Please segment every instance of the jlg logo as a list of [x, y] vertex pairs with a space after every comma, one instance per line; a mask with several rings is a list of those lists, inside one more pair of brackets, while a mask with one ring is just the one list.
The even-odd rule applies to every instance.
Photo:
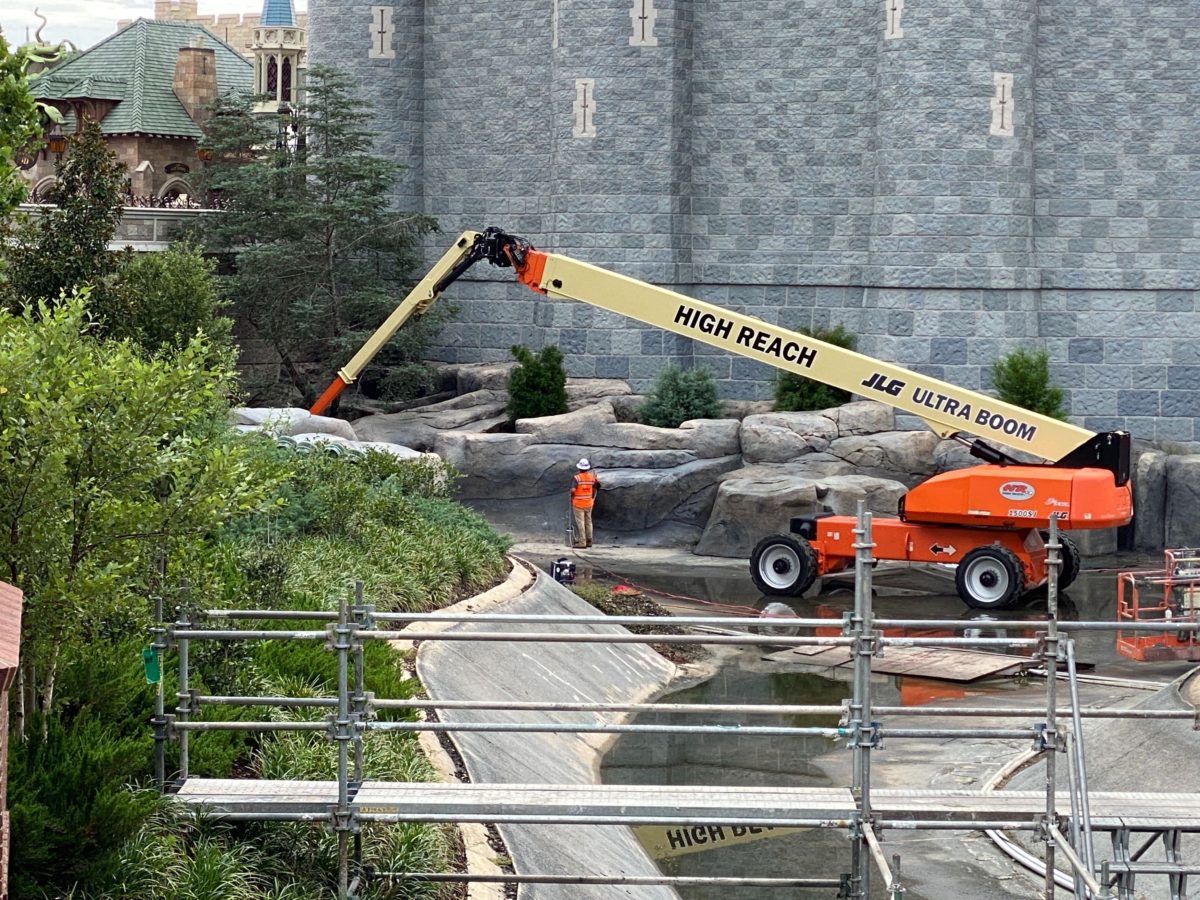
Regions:
[[861, 385], [887, 394], [891, 396], [899, 396], [906, 384], [905, 381], [898, 379], [889, 379], [881, 373], [875, 372], [867, 379], [862, 381]]
[[1002, 485], [999, 489], [999, 493], [1007, 499], [1018, 501], [1027, 500], [1033, 497], [1035, 493], [1035, 489], [1027, 483], [1016, 481], [1010, 481]]

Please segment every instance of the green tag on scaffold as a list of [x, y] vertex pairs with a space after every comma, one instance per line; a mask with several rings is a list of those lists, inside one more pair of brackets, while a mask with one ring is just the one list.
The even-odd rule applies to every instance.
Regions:
[[153, 647], [146, 647], [142, 652], [142, 658], [145, 674], [147, 684], [158, 684], [161, 680], [161, 673], [159, 661], [157, 653]]

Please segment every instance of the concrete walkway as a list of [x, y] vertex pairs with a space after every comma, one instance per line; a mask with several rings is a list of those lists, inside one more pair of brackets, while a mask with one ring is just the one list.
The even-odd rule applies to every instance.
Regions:
[[[417, 672], [431, 699], [492, 699], [637, 703], [654, 698], [674, 679], [676, 667], [647, 646], [564, 643], [467, 642], [421, 641], [417, 659]], [[599, 782], [599, 761], [614, 736], [589, 734], [469, 733], [455, 733], [453, 739], [473, 782], [524, 784], [590, 784]], [[658, 876], [659, 871], [626, 826], [518, 825], [498, 825], [517, 873], [601, 876]], [[465, 601], [459, 607], [476, 612], [595, 615], [596, 610], [540, 571], [531, 581], [517, 573], [520, 590], [513, 590], [514, 578], [495, 592]], [[533, 900], [610, 900], [635, 896], [649, 900], [675, 900], [677, 893], [668, 887], [524, 885], [519, 896]], [[627, 717], [616, 714], [560, 713], [452, 710], [441, 713], [443, 722], [619, 722]], [[501, 631], [492, 623], [447, 625], [454, 630]], [[620, 626], [580, 626], [572, 630], [625, 633]], [[505, 631], [538, 631], [545, 626], [503, 625]], [[475, 861], [486, 861], [487, 852], [475, 845]], [[474, 890], [471, 896], [484, 897], [486, 892]]]

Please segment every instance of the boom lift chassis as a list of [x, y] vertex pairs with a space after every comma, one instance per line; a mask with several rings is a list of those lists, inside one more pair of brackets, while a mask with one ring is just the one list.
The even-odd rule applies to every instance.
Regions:
[[[323, 413], [409, 317], [425, 312], [444, 290], [480, 260], [515, 271], [517, 281], [553, 299], [580, 301], [846, 390], [921, 417], [940, 437], [961, 440], [984, 465], [935, 475], [910, 490], [902, 500], [898, 517], [874, 519], [875, 557], [888, 560], [957, 564], [956, 587], [961, 598], [972, 607], [998, 609], [1016, 605], [1024, 593], [1047, 579], [1044, 533], [1053, 517], [1063, 529], [1107, 528], [1132, 520], [1128, 432], [1092, 432], [721, 307], [563, 256], [534, 249], [528, 242], [494, 227], [482, 232], [465, 231], [341, 371], [311, 411]], [[753, 582], [766, 594], [797, 596], [809, 588], [817, 576], [843, 570], [854, 561], [854, 517], [822, 514], [791, 519], [790, 533], [768, 536], [755, 547], [750, 564]], [[1079, 574], [1080, 558], [1074, 543], [1064, 539], [1064, 566], [1059, 583], [1064, 588]], [[1021, 464], [994, 444], [1055, 461], [1038, 465]]]

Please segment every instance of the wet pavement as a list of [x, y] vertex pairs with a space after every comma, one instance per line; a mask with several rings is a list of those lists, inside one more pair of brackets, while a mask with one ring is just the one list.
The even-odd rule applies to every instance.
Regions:
[[[606, 756], [601, 776], [606, 783], [829, 786], [851, 783], [851, 752], [840, 742], [817, 737], [760, 737], [692, 735], [630, 735], [619, 740]], [[804, 598], [764, 598], [751, 584], [745, 560], [716, 560], [673, 551], [599, 547], [571, 554], [550, 546], [526, 545], [516, 550], [540, 565], [564, 555], [576, 561], [578, 579], [634, 585], [679, 614], [753, 616], [769, 602], [784, 599], [799, 617], [829, 618], [838, 625], [843, 611], [853, 609], [853, 579], [843, 576], [820, 581]], [[1041, 895], [1041, 877], [1025, 871], [1000, 853], [984, 834], [971, 832], [908, 832], [884, 829], [885, 853], [900, 853], [907, 900], [933, 900], [960, 895], [993, 900]], [[668, 847], [666, 852], [686, 851], [659, 861], [664, 872], [675, 875], [835, 878], [850, 870], [850, 844], [840, 830], [813, 830], [800, 833], [749, 835], [715, 849]], [[1027, 739], [892, 740], [873, 753], [872, 785], [878, 788], [981, 788], [990, 777], [1031, 745]], [[712, 678], [661, 699], [665, 702], [784, 704], [837, 704], [850, 695], [849, 670], [780, 671], [763, 661], [764, 648], [721, 652]], [[881, 565], [875, 575], [874, 612], [877, 617], [971, 620], [979, 623], [977, 635], [1027, 636], [1005, 626], [1006, 621], [1041, 619], [1047, 614], [1044, 591], [1017, 610], [983, 612], [967, 608], [954, 593], [952, 568]], [[1113, 632], [1079, 633], [1075, 647], [1081, 671], [1096, 680], [1080, 686], [1083, 706], [1128, 705], [1194, 667], [1188, 662], [1140, 663], [1117, 654]], [[887, 705], [1042, 706], [1047, 692], [1043, 678], [1003, 677], [964, 683], [875, 674], [872, 680], [873, 703]], [[1061, 619], [1110, 621], [1115, 617], [1117, 571], [1156, 566], [1157, 560], [1128, 557], [1094, 560], [1060, 600]], [[685, 887], [679, 893], [687, 900], [744, 900], [789, 896], [836, 896], [833, 890]], [[979, 727], [980, 719], [891, 717], [891, 727]], [[835, 718], [783, 716], [755, 719], [755, 724], [830, 725]], [[697, 718], [657, 714], [636, 721], [697, 724]], [[996, 727], [1028, 726], [1027, 719], [982, 720]], [[646, 832], [642, 843], [664, 845], [664, 834]], [[737, 721], [733, 716], [716, 715], [705, 722]], [[888, 896], [877, 883], [871, 896]], [[1068, 699], [1062, 685], [1059, 706]]]

